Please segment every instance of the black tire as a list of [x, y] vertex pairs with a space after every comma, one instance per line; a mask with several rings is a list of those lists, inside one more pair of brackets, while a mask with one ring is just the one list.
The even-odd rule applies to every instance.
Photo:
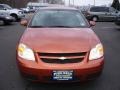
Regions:
[[11, 14], [11, 16], [15, 18], [15, 21], [19, 21], [18, 16], [15, 14]]

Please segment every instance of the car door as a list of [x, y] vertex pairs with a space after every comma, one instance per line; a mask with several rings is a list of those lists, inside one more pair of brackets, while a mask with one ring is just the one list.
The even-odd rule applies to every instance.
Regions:
[[115, 20], [117, 14], [115, 10], [111, 7], [107, 7], [103, 9], [105, 13], [104, 20], [108, 21], [112, 21]]
[[109, 12], [109, 8], [107, 7], [101, 7], [100, 10], [100, 19], [103, 21], [107, 21], [111, 20], [111, 13]]
[[3, 14], [3, 10], [4, 8], [1, 4], [0, 7], [0, 15], [2, 18]]
[[104, 7], [100, 7], [96, 6], [98, 7], [93, 7], [90, 9], [91, 13], [93, 16], [97, 16], [98, 17], [100, 21], [106, 19], [106, 13], [107, 13], [104, 9]]
[[110, 14], [109, 17], [112, 21], [115, 20], [118, 12], [117, 10], [111, 7], [109, 9]]

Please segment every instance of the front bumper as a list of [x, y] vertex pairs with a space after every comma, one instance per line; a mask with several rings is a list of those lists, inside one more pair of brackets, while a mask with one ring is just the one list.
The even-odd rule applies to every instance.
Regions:
[[25, 17], [25, 14], [18, 14], [18, 19], [21, 19]]
[[4, 21], [12, 22], [16, 20], [11, 16], [6, 16], [5, 18], [4, 16]]
[[[18, 64], [20, 71], [24, 77], [28, 79], [33, 81], [46, 82], [55, 82], [57, 81], [52, 80], [53, 69], [54, 70], [73, 70], [74, 74], [74, 78], [76, 78], [72, 81], [68, 81], [71, 82], [77, 82], [89, 80], [93, 79], [100, 75], [100, 74], [102, 71], [104, 63], [104, 58], [101, 58], [97, 60], [87, 62], [72, 64], [62, 64], [64, 65], [60, 64], [62, 65], [58, 64], [53, 64], [41, 63], [29, 61], [24, 60], [20, 58], [18, 58]], [[59, 81], [57, 82], [62, 82], [63, 81]]]

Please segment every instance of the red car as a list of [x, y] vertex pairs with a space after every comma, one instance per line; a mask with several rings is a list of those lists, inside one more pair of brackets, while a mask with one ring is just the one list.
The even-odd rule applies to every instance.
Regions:
[[33, 16], [33, 17], [29, 23], [29, 25], [27, 20], [23, 20], [22, 19], [21, 24], [25, 26], [28, 24], [27, 28], [21, 38], [18, 45], [17, 50], [17, 60], [20, 71], [24, 77], [30, 80], [42, 82], [76, 82], [94, 79], [95, 78], [100, 75], [102, 71], [104, 62], [104, 56], [103, 47], [100, 41], [96, 35], [91, 28], [95, 23], [93, 22], [88, 22], [78, 9], [67, 7], [46, 7], [41, 9]]

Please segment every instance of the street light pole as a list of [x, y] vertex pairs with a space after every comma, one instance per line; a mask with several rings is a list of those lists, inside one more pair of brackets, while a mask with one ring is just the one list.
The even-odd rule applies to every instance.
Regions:
[[70, 5], [70, 0], [69, 1], [69, 7]]
[[73, 7], [74, 5], [74, 0], [73, 1]]
[[63, 0], [65, 6], [66, 1], [65, 3], [65, 0]]
[[94, 1], [94, 7], [96, 3], [95, 4], [95, 0]]

